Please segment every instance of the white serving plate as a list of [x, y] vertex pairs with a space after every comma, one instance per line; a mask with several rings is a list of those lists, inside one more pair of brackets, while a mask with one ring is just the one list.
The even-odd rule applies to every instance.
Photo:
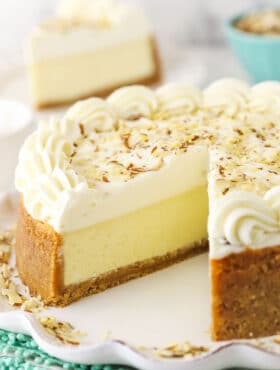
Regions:
[[[52, 315], [62, 321], [68, 321], [76, 328], [86, 333], [79, 347], [62, 344], [45, 332], [36, 319], [35, 315], [12, 309], [4, 298], [0, 297], [0, 328], [31, 335], [41, 348], [51, 355], [67, 361], [89, 364], [96, 363], [113, 363], [133, 366], [142, 370], [216, 370], [229, 367], [250, 367], [256, 369], [280, 369], [280, 346], [273, 343], [272, 338], [264, 339], [267, 344], [266, 349], [258, 347], [256, 341], [210, 342], [210, 302], [207, 253], [143, 278], [135, 280], [94, 296], [83, 299], [65, 308], [50, 308], [41, 314]], [[187, 340], [196, 345], [203, 345], [209, 347], [209, 351], [200, 357], [193, 358], [165, 359], [157, 357], [153, 351], [153, 347], [164, 347], [172, 343], [179, 343]], [[9, 74], [0, 87], [0, 95], [6, 97], [28, 102], [25, 74], [20, 68]], [[0, 196], [0, 227], [6, 227], [16, 221], [16, 204], [15, 197], [9, 194]], [[43, 118], [51, 113], [60, 115], [62, 111], [48, 111], [43, 113], [37, 114], [37, 118]]]
[[[273, 342], [273, 338], [261, 338], [267, 345], [261, 348], [256, 340], [223, 342], [210, 342], [210, 302], [207, 254], [203, 254], [163, 270], [130, 282], [96, 295], [85, 298], [64, 308], [46, 308], [39, 315], [51, 315], [62, 321], [70, 322], [75, 328], [86, 334], [79, 346], [61, 344], [56, 338], [48, 334], [38, 322], [35, 315], [11, 308], [6, 299], [0, 296], [0, 328], [31, 335], [41, 348], [51, 355], [66, 361], [88, 364], [107, 363], [133, 366], [142, 370], [217, 370], [228, 367], [250, 367], [256, 369], [280, 369], [280, 345]], [[166, 359], [158, 357], [153, 350], [154, 347], [163, 348], [172, 343], [180, 343], [188, 341], [195, 345], [208, 347], [209, 351], [199, 357], [188, 357], [177, 359]], [[8, 194], [0, 199], [0, 228], [7, 228], [16, 221], [17, 194]]]

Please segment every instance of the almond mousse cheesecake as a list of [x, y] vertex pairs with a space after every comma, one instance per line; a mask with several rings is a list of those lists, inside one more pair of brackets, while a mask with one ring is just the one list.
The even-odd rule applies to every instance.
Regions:
[[79, 99], [95, 95], [105, 96], [118, 87], [125, 85], [138, 83], [145, 84], [153, 84], [159, 82], [161, 77], [161, 68], [156, 43], [152, 26], [143, 12], [140, 8], [129, 6], [117, 0], [62, 0], [59, 4], [56, 17], [42, 23], [33, 31], [28, 43], [27, 58], [31, 95], [34, 104], [38, 109], [76, 101]]
[[214, 340], [255, 337], [274, 334], [280, 331], [280, 163], [280, 82], [266, 82], [251, 87], [241, 81], [226, 79], [215, 82], [202, 92], [194, 87], [177, 84], [166, 85], [154, 91], [142, 86], [134, 86], [118, 89], [105, 100], [93, 98], [76, 103], [62, 118], [40, 123], [38, 128], [28, 139], [21, 150], [16, 175], [16, 185], [21, 194], [16, 246], [17, 264], [20, 275], [33, 294], [40, 295], [48, 304], [66, 305], [78, 299], [141, 276], [200, 253], [209, 249], [212, 308], [212, 336]]

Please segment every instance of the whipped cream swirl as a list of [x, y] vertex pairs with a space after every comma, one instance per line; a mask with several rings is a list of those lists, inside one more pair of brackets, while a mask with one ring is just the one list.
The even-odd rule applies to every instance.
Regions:
[[227, 242], [234, 246], [239, 246], [256, 247], [263, 244], [270, 233], [280, 233], [280, 226], [277, 212], [268, 205], [266, 201], [251, 193], [243, 191], [232, 191], [221, 199], [219, 204], [214, 205], [216, 210], [212, 209], [212, 215], [210, 215], [209, 226], [209, 231], [212, 238], [225, 238]]
[[219, 114], [224, 114], [229, 117], [236, 117], [242, 111], [247, 108], [250, 91], [249, 86], [244, 82], [238, 80], [232, 79], [222, 79], [210, 85], [204, 92], [204, 107]]
[[280, 213], [280, 186], [276, 186], [267, 191], [264, 197], [264, 198], [268, 203], [268, 204]]
[[26, 141], [20, 152], [20, 160], [16, 172], [16, 187], [24, 196], [24, 203], [27, 210], [34, 218], [48, 222], [52, 225], [65, 208], [69, 197], [69, 191], [78, 192], [83, 189], [87, 189], [87, 184], [83, 178], [75, 173], [71, 168], [68, 160], [74, 149], [71, 139], [78, 138], [79, 133], [72, 121], [68, 119], [64, 119], [60, 121], [56, 120], [51, 120], [48, 124], [44, 122], [40, 124], [38, 128]]
[[159, 104], [159, 110], [163, 112], [169, 112], [173, 114], [190, 113], [195, 113], [198, 109], [202, 107], [203, 100], [203, 96], [201, 91], [195, 87], [177, 84], [168, 84], [160, 88], [156, 92]]
[[143, 86], [130, 86], [128, 87], [120, 88], [110, 95], [108, 99], [108, 103], [116, 110], [121, 118], [131, 120], [137, 119], [142, 117], [146, 117], [150, 118], [154, 112], [158, 109], [158, 102], [156, 96], [154, 92], [148, 88]]
[[258, 113], [273, 113], [280, 114], [280, 82], [274, 81], [266, 81], [253, 86], [251, 90], [250, 105], [251, 110]]
[[113, 110], [109, 104], [105, 100], [98, 98], [91, 98], [76, 103], [69, 109], [66, 115], [69, 118], [74, 121], [77, 121], [85, 126], [86, 132], [95, 130], [99, 132], [107, 131], [111, 131], [116, 127], [117, 123], [117, 119], [115, 114]]

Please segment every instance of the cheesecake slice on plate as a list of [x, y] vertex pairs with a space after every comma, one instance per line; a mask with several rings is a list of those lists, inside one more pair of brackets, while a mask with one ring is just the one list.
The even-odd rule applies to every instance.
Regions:
[[67, 0], [60, 2], [56, 17], [40, 24], [32, 33], [28, 42], [27, 59], [28, 71], [32, 101], [37, 108], [44, 108], [71, 102], [94, 95], [99, 96], [105, 96], [119, 86], [138, 83], [145, 84], [154, 84], [160, 81], [161, 75], [161, 68], [155, 39], [152, 27], [148, 19], [140, 8], [129, 6], [115, 0]]
[[280, 102], [280, 83], [268, 82], [251, 87], [240, 81], [226, 79], [214, 83], [204, 91], [185, 85], [167, 85], [153, 91], [143, 86], [134, 86], [118, 89], [105, 100], [93, 98], [76, 103], [62, 118], [40, 123], [38, 128], [27, 140], [20, 153], [16, 176], [16, 185], [21, 194], [16, 247], [17, 266], [21, 277], [32, 293], [41, 295], [45, 302], [55, 305], [66, 305], [76, 300], [162, 268], [207, 250], [209, 244], [210, 251], [212, 310], [212, 337], [216, 340], [253, 337], [276, 334], [280, 329], [280, 152], [279, 148]]

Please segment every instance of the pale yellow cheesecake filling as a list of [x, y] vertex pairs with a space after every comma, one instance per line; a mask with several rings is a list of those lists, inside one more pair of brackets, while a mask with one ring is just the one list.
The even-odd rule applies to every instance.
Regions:
[[183, 247], [193, 247], [193, 243], [207, 237], [208, 196], [206, 186], [201, 186], [171, 198], [122, 216], [79, 230], [63, 234], [64, 283], [66, 285], [78, 283], [115, 269], [158, 256], [162, 256]]
[[129, 84], [153, 76], [157, 67], [154, 56], [154, 46], [151, 38], [148, 34], [147, 36], [114, 45], [109, 48], [101, 48], [91, 52], [83, 52], [76, 54], [50, 59], [36, 61], [31, 64], [29, 68], [29, 72], [31, 77], [31, 95], [34, 102], [40, 104], [46, 104], [66, 101], [93, 94], [93, 93], [113, 88], [125, 84]]

